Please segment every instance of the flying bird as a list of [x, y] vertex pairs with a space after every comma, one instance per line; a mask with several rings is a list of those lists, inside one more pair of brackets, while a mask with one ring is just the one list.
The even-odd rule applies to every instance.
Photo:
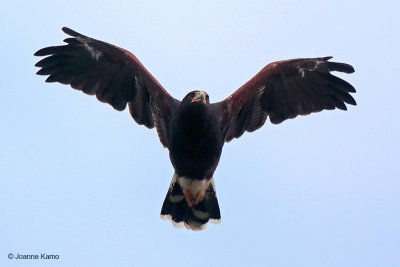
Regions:
[[278, 124], [287, 119], [320, 111], [337, 109], [346, 110], [346, 104], [356, 105], [356, 101], [349, 93], [357, 92], [351, 84], [331, 74], [332, 71], [354, 73], [353, 67], [348, 64], [328, 61], [333, 57], [303, 58], [278, 61], [267, 65], [251, 79], [223, 101], [211, 103], [207, 93], [199, 90], [190, 92], [180, 101], [170, 95], [132, 53], [122, 48], [86, 36], [65, 27], [61, 29], [70, 36], [64, 40], [66, 45], [46, 47], [36, 52], [34, 56], [47, 56], [34, 65], [40, 68], [37, 75], [48, 75], [46, 82], [57, 82], [68, 85], [89, 95], [95, 95], [99, 101], [110, 104], [115, 110], [122, 111], [128, 105], [131, 116], [139, 124], [151, 128], [156, 128], [161, 145], [169, 150], [169, 156], [174, 169], [174, 174], [161, 210], [161, 218], [171, 220], [175, 227], [185, 227], [192, 230], [203, 230], [208, 222], [219, 223], [221, 218], [213, 175], [219, 162], [224, 143], [240, 137], [243, 133], [257, 130], [269, 119], [271, 123]]

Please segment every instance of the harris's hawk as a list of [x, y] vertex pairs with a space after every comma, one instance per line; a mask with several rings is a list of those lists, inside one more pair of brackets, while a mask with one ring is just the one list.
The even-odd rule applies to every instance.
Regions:
[[221, 217], [217, 199], [213, 175], [218, 164], [224, 143], [240, 137], [245, 131], [251, 132], [260, 128], [268, 118], [272, 123], [277, 124], [285, 120], [323, 110], [346, 109], [346, 104], [357, 105], [350, 93], [354, 93], [355, 89], [351, 84], [331, 74], [331, 71], [350, 73], [354, 72], [353, 66], [329, 61], [332, 57], [290, 59], [270, 63], [251, 79], [226, 99], [216, 103], [210, 103], [208, 93], [201, 91], [191, 91], [180, 101], [171, 96], [146, 69], [132, 53], [116, 46], [83, 35], [65, 27], [62, 30], [71, 37], [65, 39], [66, 45], [47, 47], [36, 52], [34, 56], [47, 56], [34, 65], [41, 68], [37, 75], [48, 75], [46, 82], [59, 82], [90, 95], [95, 95], [99, 101], [110, 104], [115, 110], [123, 111], [128, 104], [131, 115], [136, 122], [149, 128], [156, 128], [161, 144], [169, 150], [170, 159], [175, 171], [161, 210], [161, 217], [170, 219], [175, 226], [184, 226], [191, 230], [203, 230], [209, 221], [218, 223]]

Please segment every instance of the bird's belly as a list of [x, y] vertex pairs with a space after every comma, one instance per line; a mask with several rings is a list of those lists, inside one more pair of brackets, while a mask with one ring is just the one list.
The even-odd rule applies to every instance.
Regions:
[[204, 179], [205, 177], [210, 178], [215, 170], [215, 169], [218, 164], [221, 153], [223, 143], [219, 133], [212, 132], [201, 129], [196, 131], [186, 132], [182, 131], [177, 137], [171, 140], [173, 145], [170, 148], [170, 155], [171, 161], [179, 177], [186, 176], [195, 179]]

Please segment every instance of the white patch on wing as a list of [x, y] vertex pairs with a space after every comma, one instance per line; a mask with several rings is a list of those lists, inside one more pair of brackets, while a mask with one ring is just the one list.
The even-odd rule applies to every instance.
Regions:
[[[327, 62], [321, 60], [317, 60], [313, 62], [316, 64], [312, 67], [314, 68], [304, 68], [298, 67], [298, 71], [301, 77], [304, 78], [306, 73], [305, 74], [305, 70], [310, 71], [314, 71], [318, 70], [320, 64], [325, 63]], [[325, 71], [323, 70], [327, 71], [327, 69], [323, 64], [322, 67], [320, 70]]]
[[89, 45], [85, 39], [81, 37], [77, 36], [79, 37], [76, 37], [77, 40], [83, 43], [85, 47], [89, 52], [92, 57], [93, 57], [97, 62], [102, 55], [102, 52], [98, 51], [92, 47], [90, 46]]
[[303, 78], [305, 77], [305, 73], [304, 68], [299, 68], [298, 71], [302, 79]]

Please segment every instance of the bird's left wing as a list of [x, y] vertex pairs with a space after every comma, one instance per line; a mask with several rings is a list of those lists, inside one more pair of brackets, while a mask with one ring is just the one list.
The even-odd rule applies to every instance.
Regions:
[[34, 56], [48, 56], [34, 65], [41, 68], [36, 74], [41, 75], [49, 75], [45, 82], [59, 82], [63, 84], [68, 84], [73, 88], [90, 95], [96, 95], [97, 100], [110, 104], [115, 110], [123, 111], [128, 103], [131, 116], [136, 122], [149, 128], [156, 126], [161, 143], [165, 148], [168, 144], [168, 130], [171, 114], [179, 102], [168, 93], [146, 69], [134, 55], [125, 49], [82, 35], [64, 26], [63, 31], [72, 37], [64, 40], [68, 45], [46, 47], [36, 52]]
[[223, 135], [226, 142], [239, 137], [246, 131], [251, 132], [261, 127], [269, 116], [271, 122], [277, 124], [287, 119], [293, 118], [299, 115], [307, 115], [313, 112], [318, 112], [325, 109], [329, 110], [338, 108], [346, 111], [346, 104], [356, 105], [355, 99], [348, 92], [355, 92], [354, 86], [331, 74], [331, 71], [350, 73], [354, 72], [353, 67], [347, 64], [327, 61], [332, 57], [324, 57], [322, 58], [304, 58], [280, 61], [269, 64], [265, 67], [255, 76], [226, 99], [214, 104], [219, 111]]

